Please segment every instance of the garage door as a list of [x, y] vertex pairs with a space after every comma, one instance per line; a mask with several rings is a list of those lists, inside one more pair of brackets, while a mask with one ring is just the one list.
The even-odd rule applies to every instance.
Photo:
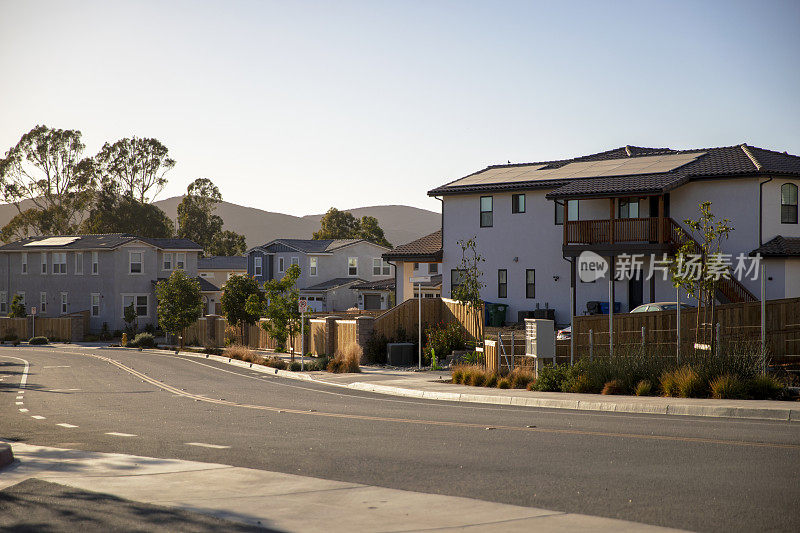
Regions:
[[364, 296], [364, 310], [380, 310], [381, 306], [381, 296], [378, 294], [368, 294]]

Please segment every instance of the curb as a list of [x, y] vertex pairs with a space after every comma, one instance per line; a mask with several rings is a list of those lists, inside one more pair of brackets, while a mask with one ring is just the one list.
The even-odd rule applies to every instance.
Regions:
[[12, 449], [10, 445], [4, 443], [0, 443], [0, 468], [7, 466], [13, 462], [14, 462], [14, 457]]
[[222, 356], [181, 351], [178, 355], [212, 360], [260, 372], [287, 378], [342, 388], [395, 396], [443, 401], [560, 409], [638, 414], [652, 414], [678, 416], [688, 416], [800, 422], [800, 402], [797, 408], [760, 408], [702, 405], [671, 404], [656, 405], [629, 403], [619, 403], [599, 400], [595, 401], [517, 396], [500, 396], [454, 392], [427, 391], [363, 382], [344, 384], [318, 379], [306, 373], [275, 369]]

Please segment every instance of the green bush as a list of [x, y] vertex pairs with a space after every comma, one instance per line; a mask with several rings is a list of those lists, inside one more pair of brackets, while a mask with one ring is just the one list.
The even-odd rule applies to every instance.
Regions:
[[563, 382], [566, 380], [568, 367], [567, 365], [555, 364], [551, 366], [545, 366], [538, 372], [538, 376], [535, 383], [534, 389], [538, 391], [549, 392], [554, 392], [561, 391]]
[[496, 386], [498, 382], [499, 375], [495, 372], [488, 372], [486, 375], [485, 379], [484, 386], [489, 387], [496, 387]]
[[154, 348], [156, 345], [154, 337], [151, 333], [145, 333], [138, 333], [133, 340], [127, 344], [132, 347], [143, 348]]
[[719, 376], [710, 382], [710, 386], [712, 397], [718, 399], [742, 399], [747, 397], [747, 390], [746, 385], [742, 380], [735, 376], [727, 374]]
[[510, 389], [511, 387], [511, 383], [509, 379], [504, 377], [504, 378], [499, 379], [497, 383], [497, 388], [502, 389]]
[[[706, 396], [707, 390], [707, 382], [704, 382], [698, 373], [693, 370], [689, 365], [685, 365], [671, 372], [670, 392], [668, 394], [666, 388], [664, 388], [665, 395], [672, 396], [676, 396], [685, 398]], [[664, 386], [664, 382], [662, 382], [662, 389]]]
[[652, 383], [648, 380], [640, 380], [636, 385], [634, 391], [635, 395], [640, 396], [648, 396], [652, 395], [652, 388], [653, 390]]
[[769, 373], [765, 375], [758, 375], [746, 382], [746, 389], [749, 396], [755, 399], [773, 399], [777, 398], [781, 395], [785, 388], [784, 384], [777, 378]]
[[266, 366], [282, 370], [285, 370], [287, 367], [287, 363], [281, 358], [277, 356], [272, 356], [263, 363]]
[[49, 344], [49, 341], [47, 337], [41, 336], [37, 336], [29, 339], [29, 342], [28, 340], [29, 345], [44, 345]]
[[458, 322], [452, 322], [447, 324], [442, 324], [432, 325], [425, 329], [425, 333], [427, 340], [424, 346], [424, 351], [427, 356], [431, 356], [433, 352], [440, 354], [443, 357], [455, 350], [464, 349], [466, 345], [466, 335], [463, 327]]
[[301, 370], [301, 363], [297, 361], [296, 361], [289, 363], [289, 370], [292, 371], [296, 372]]
[[579, 360], [576, 364], [571, 367], [567, 366], [564, 372], [564, 378], [561, 384], [561, 391], [571, 393], [590, 393], [599, 391], [599, 387], [593, 385], [590, 373], [592, 369], [588, 360]]
[[12, 342], [17, 340], [20, 338], [14, 333], [10, 333], [5, 335], [2, 339], [3, 341], [7, 341]]

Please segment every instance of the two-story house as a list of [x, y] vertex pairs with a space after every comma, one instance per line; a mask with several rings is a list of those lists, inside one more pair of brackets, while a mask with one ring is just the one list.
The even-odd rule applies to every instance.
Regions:
[[[795, 281], [800, 275], [800, 246], [793, 246], [800, 234], [798, 219], [798, 186], [800, 182], [800, 157], [741, 144], [737, 146], [684, 150], [628, 146], [572, 159], [491, 166], [431, 190], [428, 194], [443, 200], [443, 293], [449, 295], [459, 280], [461, 249], [457, 241], [476, 236], [478, 251], [483, 258], [483, 300], [509, 304], [508, 320], [516, 321], [519, 313], [547, 307], [555, 309], [557, 323], [569, 323], [572, 312], [584, 314], [590, 301], [610, 301], [609, 293], [625, 312], [646, 301], [676, 301], [676, 291], [670, 280], [664, 280], [650, 254], [673, 254], [686, 239], [684, 219], [698, 219], [700, 202], [712, 201], [711, 209], [718, 219], [728, 218], [734, 229], [722, 244], [722, 251], [733, 258], [766, 250], [766, 296], [772, 298], [800, 296], [800, 285]], [[615, 265], [623, 255], [644, 254], [645, 259], [634, 278], [613, 282], [581, 282], [576, 273], [576, 258], [589, 249]], [[747, 279], [722, 282], [716, 295], [720, 301], [752, 301], [760, 291], [760, 280]], [[684, 295], [682, 301], [697, 304]]]
[[[442, 232], [440, 230], [415, 240], [399, 246], [390, 251], [383, 254], [383, 258], [390, 263], [395, 265], [395, 288], [396, 300], [398, 304], [417, 296], [420, 290], [423, 297], [433, 298], [441, 296], [442, 284]], [[430, 280], [419, 283], [412, 283], [411, 278], [424, 278], [429, 276]]]
[[389, 249], [362, 239], [325, 239], [321, 240], [303, 239], [277, 239], [258, 247], [253, 248], [247, 252], [247, 273], [262, 284], [270, 279], [281, 279], [291, 264], [300, 266], [301, 274], [296, 283], [302, 297], [308, 300], [310, 308], [316, 311], [341, 311], [358, 306], [358, 295], [352, 286], [360, 283], [385, 279], [393, 277], [393, 267], [381, 257]]
[[204, 303], [206, 313], [222, 314], [221, 301], [222, 291], [227, 280], [233, 275], [247, 275], [247, 257], [243, 256], [210, 256], [198, 258], [198, 276], [215, 288], [206, 296]]
[[156, 281], [169, 277], [173, 270], [184, 270], [189, 276], [197, 277], [198, 256], [202, 251], [199, 245], [187, 239], [163, 239], [138, 237], [130, 234], [107, 234], [101, 235], [48, 236], [28, 237], [0, 247], [0, 314], [7, 314], [13, 296], [20, 294], [29, 313], [34, 306], [38, 316], [53, 317], [81, 311], [89, 311], [91, 332], [100, 331], [105, 323], [111, 331], [124, 328], [124, 309], [133, 303], [138, 316], [137, 323], [140, 328], [148, 324], [157, 324], [155, 290]]

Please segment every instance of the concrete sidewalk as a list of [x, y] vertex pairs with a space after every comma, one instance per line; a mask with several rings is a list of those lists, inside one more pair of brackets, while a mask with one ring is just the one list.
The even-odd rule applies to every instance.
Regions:
[[17, 461], [0, 472], [0, 491], [29, 479], [36, 479], [134, 501], [199, 513], [255, 526], [285, 531], [349, 532], [354, 531], [456, 531], [465, 529], [485, 531], [527, 531], [562, 532], [579, 530], [608, 532], [659, 531], [675, 531], [664, 528], [620, 520], [488, 502], [479, 500], [406, 491], [217, 464], [70, 450], [11, 443]]
[[436, 400], [503, 405], [610, 412], [735, 418], [800, 422], [800, 402], [792, 401], [748, 400], [727, 400], [661, 397], [615, 396], [550, 392], [537, 392], [515, 389], [502, 389], [466, 386], [443, 382], [450, 379], [450, 371], [419, 371], [397, 370], [363, 366], [361, 374], [333, 374], [325, 372], [293, 372], [255, 365], [223, 357], [181, 351], [180, 355], [197, 358], [205, 358], [289, 378], [316, 382], [334, 386], [389, 395]]

